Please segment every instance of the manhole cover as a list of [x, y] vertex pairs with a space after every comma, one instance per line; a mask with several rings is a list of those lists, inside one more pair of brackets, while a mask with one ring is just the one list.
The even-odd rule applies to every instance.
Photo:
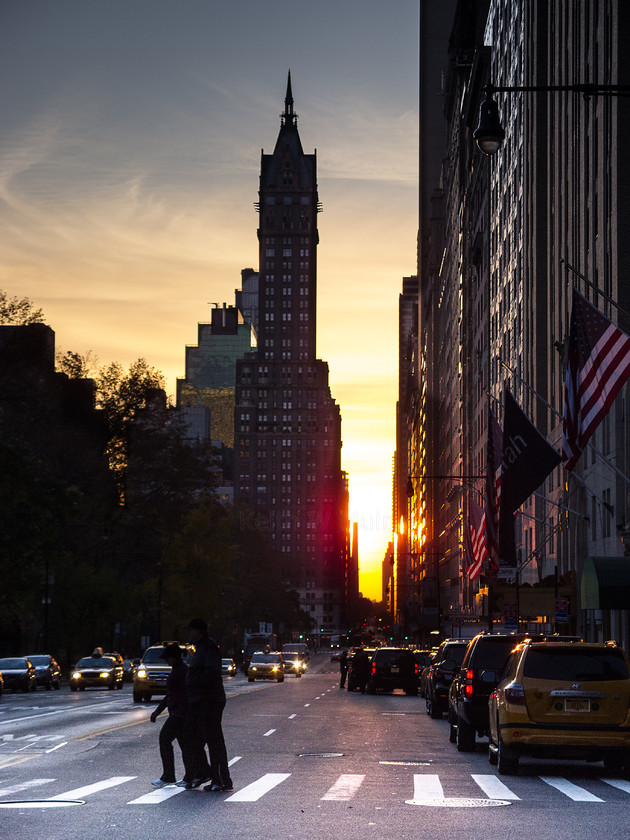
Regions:
[[43, 799], [41, 800], [12, 800], [0, 802], [0, 808], [13, 809], [53, 808], [62, 807], [66, 807], [86, 804], [84, 800], [51, 800]]
[[509, 801], [496, 799], [457, 798], [428, 798], [424, 799], [416, 799], [406, 800], [406, 804], [431, 807], [467, 807], [465, 808], [502, 806], [511, 804]]
[[318, 753], [302, 753], [298, 754], [298, 757], [317, 757], [328, 758], [343, 757], [344, 753], [324, 752]]

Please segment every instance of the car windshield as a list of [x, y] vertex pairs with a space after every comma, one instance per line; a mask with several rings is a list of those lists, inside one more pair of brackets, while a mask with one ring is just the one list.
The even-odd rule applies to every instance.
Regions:
[[143, 664], [159, 664], [166, 665], [166, 662], [162, 655], [164, 648], [152, 648], [145, 651], [144, 655], [142, 660]]
[[252, 663], [277, 663], [281, 661], [280, 654], [273, 654], [255, 653], [252, 657]]
[[411, 652], [407, 650], [381, 650], [376, 652], [374, 658], [378, 665], [387, 667], [398, 666], [408, 661], [412, 658]]
[[476, 668], [481, 669], [498, 670], [502, 669], [511, 651], [517, 642], [514, 638], [502, 638], [492, 639], [486, 635], [476, 646], [474, 664]]
[[29, 657], [29, 658], [33, 665], [40, 666], [49, 664], [49, 657], [46, 655], [37, 655]]
[[468, 646], [465, 642], [461, 644], [453, 644], [445, 646], [438, 660], [442, 662], [450, 661], [454, 661], [457, 667], [460, 665]]
[[104, 657], [83, 657], [77, 664], [76, 668], [94, 668], [105, 669], [114, 667], [114, 663], [112, 659]]
[[569, 681], [601, 681], [624, 680], [630, 677], [626, 663], [621, 650], [613, 648], [602, 650], [584, 650], [579, 647], [554, 649], [544, 647], [527, 650], [523, 673], [524, 677], [539, 679]]
[[4, 659], [0, 659], [0, 672], [4, 669], [26, 669], [27, 665], [26, 660], [21, 658], [8, 658]]
[[232, 660], [230, 659], [224, 659], [226, 658], [222, 659], [222, 664], [226, 665], [230, 665], [232, 664]]

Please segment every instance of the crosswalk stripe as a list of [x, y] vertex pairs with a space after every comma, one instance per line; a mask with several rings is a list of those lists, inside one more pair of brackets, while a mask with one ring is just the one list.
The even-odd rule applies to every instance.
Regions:
[[365, 779], [365, 775], [351, 774], [342, 774], [335, 783], [322, 798], [322, 800], [345, 801], [350, 799], [354, 796]]
[[558, 790], [574, 801], [587, 802], [602, 802], [604, 801], [575, 784], [561, 777], [557, 777], [539, 776], [541, 780]]
[[9, 787], [0, 789], [0, 796], [8, 796], [26, 789], [55, 781], [55, 778], [37, 778], [25, 782], [16, 784]]
[[630, 793], [630, 782], [620, 779], [616, 779], [602, 778], [601, 781], [605, 782], [605, 783], [625, 792]]
[[225, 802], [251, 802], [256, 801], [275, 787], [290, 777], [291, 774], [275, 773], [270, 773], [262, 776], [262, 777], [226, 799]]
[[185, 788], [174, 786], [172, 786], [154, 790], [135, 799], [128, 802], [127, 804], [158, 804], [168, 799], [185, 791]]
[[499, 779], [493, 775], [485, 775], [471, 774], [473, 779], [486, 794], [491, 799], [519, 800], [520, 798], [515, 794]]
[[414, 774], [414, 799], [440, 799], [444, 798], [443, 789], [437, 774]]
[[70, 790], [52, 797], [46, 797], [50, 801], [55, 801], [67, 799], [79, 799], [102, 790], [119, 785], [132, 780], [137, 776], [120, 776], [107, 779], [100, 782]]

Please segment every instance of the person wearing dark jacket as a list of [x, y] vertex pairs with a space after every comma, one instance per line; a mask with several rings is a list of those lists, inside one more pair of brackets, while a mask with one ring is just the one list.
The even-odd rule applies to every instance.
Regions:
[[164, 710], [168, 708], [168, 716], [160, 731], [159, 738], [159, 745], [163, 771], [160, 778], [152, 782], [153, 786], [160, 788], [176, 782], [173, 743], [176, 739], [180, 747], [185, 770], [184, 784], [193, 778], [191, 774], [191, 762], [199, 763], [200, 744], [195, 742], [188, 713], [188, 707], [186, 693], [186, 666], [182, 660], [182, 652], [179, 644], [173, 643], [165, 646], [161, 656], [172, 667], [167, 679], [165, 696], [150, 716], [150, 720], [154, 723]]
[[223, 684], [220, 649], [216, 642], [209, 637], [206, 622], [201, 619], [193, 619], [188, 626], [189, 640], [195, 647], [195, 652], [190, 660], [186, 676], [186, 693], [190, 718], [196, 727], [204, 745], [207, 745], [210, 762], [210, 778], [204, 778], [204, 769], [199, 770], [190, 786], [195, 788], [205, 781], [211, 781], [203, 790], [215, 792], [228, 791], [234, 789], [228, 766], [227, 754], [221, 722], [226, 700]]

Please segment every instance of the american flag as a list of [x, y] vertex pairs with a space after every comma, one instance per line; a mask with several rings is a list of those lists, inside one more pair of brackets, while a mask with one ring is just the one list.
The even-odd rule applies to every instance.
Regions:
[[618, 393], [630, 374], [630, 337], [616, 326], [574, 289], [573, 298], [565, 384], [565, 404], [563, 422], [562, 455], [565, 467], [570, 471], [574, 468], [586, 444], [609, 409]]
[[465, 536], [465, 549], [467, 565], [465, 571], [472, 581], [480, 574], [487, 556], [486, 539], [486, 517], [484, 511], [474, 501], [469, 499], [468, 506], [468, 513], [467, 532]]
[[486, 539], [490, 566], [494, 569], [498, 569], [499, 563], [499, 520], [501, 485], [501, 469], [503, 432], [493, 412], [489, 408], [488, 438], [487, 447], [486, 492], [485, 514], [486, 522]]

